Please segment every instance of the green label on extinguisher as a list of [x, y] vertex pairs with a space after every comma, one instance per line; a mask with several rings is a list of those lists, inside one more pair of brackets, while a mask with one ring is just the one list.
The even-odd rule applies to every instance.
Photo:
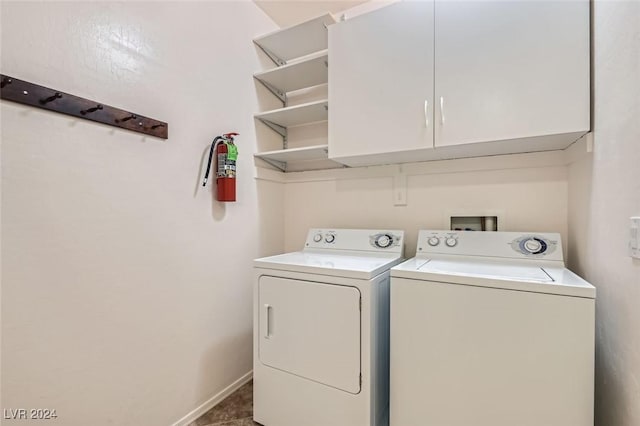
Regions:
[[237, 160], [238, 154], [237, 146], [235, 144], [226, 142], [227, 150], [227, 156], [228, 160], [235, 161]]

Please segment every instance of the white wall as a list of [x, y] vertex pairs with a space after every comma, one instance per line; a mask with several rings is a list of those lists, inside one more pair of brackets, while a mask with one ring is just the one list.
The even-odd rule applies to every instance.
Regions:
[[407, 206], [394, 206], [393, 172], [387, 173], [391, 166], [365, 168], [356, 173], [348, 170], [321, 173], [309, 172], [285, 185], [285, 249], [290, 250], [301, 249], [308, 227], [329, 227], [402, 229], [406, 231], [406, 255], [415, 255], [417, 233], [419, 229], [449, 229], [449, 215], [499, 214], [500, 230], [519, 231], [559, 232], [565, 240], [567, 236], [567, 201], [568, 195], [567, 168], [563, 163], [563, 153], [544, 153], [444, 161], [401, 166], [407, 177]]
[[640, 216], [640, 1], [616, 2], [596, 1], [594, 5], [593, 31], [594, 35], [594, 153], [570, 166], [569, 232], [571, 237], [570, 266], [597, 286], [596, 319], [597, 325], [596, 348], [596, 426], [640, 426], [640, 261], [627, 256], [630, 216]]
[[[170, 139], [166, 141], [2, 101], [2, 408], [56, 408], [60, 425], [170, 425], [252, 369], [251, 270], [254, 257], [283, 251], [282, 185], [254, 180], [255, 130], [252, 115], [258, 108], [252, 73], [261, 68], [251, 38], [277, 28], [252, 2], [2, 2], [2, 72], [169, 122]], [[214, 135], [234, 130], [241, 134], [237, 203], [222, 205], [213, 202], [210, 188], [199, 189], [199, 168], [205, 148]]]

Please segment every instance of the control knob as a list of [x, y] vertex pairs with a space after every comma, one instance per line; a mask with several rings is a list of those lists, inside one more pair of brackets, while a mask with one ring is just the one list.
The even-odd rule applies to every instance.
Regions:
[[450, 237], [446, 239], [445, 244], [449, 247], [453, 247], [457, 245], [457, 239], [452, 237]]
[[433, 236], [428, 239], [428, 244], [433, 247], [437, 246], [440, 242], [440, 239], [437, 237]]
[[333, 243], [335, 240], [335, 235], [333, 234], [327, 234], [325, 237], [325, 242], [328, 243]]
[[320, 242], [322, 239], [322, 234], [320, 233], [318, 233], [314, 235], [313, 240], [315, 242]]
[[387, 248], [391, 246], [393, 242], [393, 238], [390, 235], [386, 234], [381, 234], [375, 239], [374, 243], [377, 247], [382, 248]]
[[524, 241], [522, 246], [525, 251], [530, 254], [538, 254], [542, 253], [547, 249], [546, 244], [542, 239], [532, 237]]

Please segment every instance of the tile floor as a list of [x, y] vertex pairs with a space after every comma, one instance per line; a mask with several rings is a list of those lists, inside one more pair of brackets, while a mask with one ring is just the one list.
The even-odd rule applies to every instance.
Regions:
[[250, 381], [217, 405], [187, 426], [249, 426], [260, 425], [252, 420], [253, 412], [253, 383]]

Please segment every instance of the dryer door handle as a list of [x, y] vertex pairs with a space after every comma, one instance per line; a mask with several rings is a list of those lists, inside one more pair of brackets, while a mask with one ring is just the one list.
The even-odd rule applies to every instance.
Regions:
[[264, 332], [264, 338], [270, 339], [269, 338], [271, 337], [270, 328], [270, 316], [272, 308], [269, 304], [265, 304], [263, 305], [264, 313], [264, 325], [265, 323]]

